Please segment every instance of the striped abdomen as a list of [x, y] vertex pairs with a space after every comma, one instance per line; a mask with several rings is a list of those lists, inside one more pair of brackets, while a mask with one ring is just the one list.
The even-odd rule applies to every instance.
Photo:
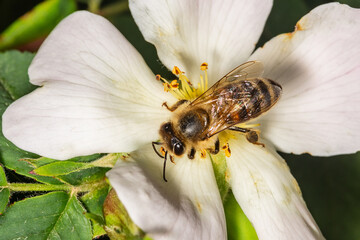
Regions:
[[282, 90], [281, 86], [277, 83], [269, 79], [261, 78], [255, 78], [253, 79], [245, 80], [236, 84], [229, 84], [226, 88], [227, 95], [226, 99], [226, 103], [222, 104], [223, 110], [225, 110], [231, 106], [227, 115], [227, 123], [231, 125], [248, 121], [255, 118], [259, 116], [263, 113], [267, 111], [279, 100]]

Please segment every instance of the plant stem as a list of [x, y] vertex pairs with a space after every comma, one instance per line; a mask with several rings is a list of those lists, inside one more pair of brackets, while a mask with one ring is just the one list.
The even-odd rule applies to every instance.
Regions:
[[99, 14], [106, 17], [111, 16], [118, 14], [125, 13], [123, 12], [129, 11], [128, 1], [122, 1], [121, 2], [117, 2], [112, 4], [110, 4], [102, 8], [99, 12]]
[[79, 193], [80, 192], [88, 192], [92, 190], [100, 187], [106, 184], [107, 184], [105, 180], [99, 181], [101, 182], [82, 184], [77, 186], [67, 185], [54, 185], [44, 184], [22, 183], [8, 183], [7, 186], [0, 186], [0, 192], [2, 188], [6, 188], [14, 192], [20, 192], [41, 191], [60, 191], [75, 192]]

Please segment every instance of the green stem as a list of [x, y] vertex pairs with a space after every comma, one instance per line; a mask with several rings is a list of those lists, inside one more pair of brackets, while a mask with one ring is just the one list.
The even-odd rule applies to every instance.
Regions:
[[75, 192], [79, 193], [80, 192], [88, 192], [95, 189], [107, 184], [105, 180], [102, 180], [102, 181], [94, 183], [83, 184], [78, 186], [66, 185], [53, 185], [43, 184], [21, 183], [8, 183], [7, 186], [0, 186], [0, 192], [2, 188], [6, 188], [14, 192], [20, 192], [41, 191], [60, 191]]
[[89, 0], [88, 3], [88, 9], [90, 12], [97, 13], [99, 11], [101, 2], [103, 0]]
[[118, 2], [111, 4], [108, 5], [104, 7], [100, 10], [99, 14], [106, 17], [111, 16], [118, 14], [125, 13], [123, 12], [129, 11], [128, 1], [123, 1], [122, 2]]
[[21, 183], [8, 183], [8, 185], [7, 186], [3, 186], [0, 188], [7, 188], [11, 191], [18, 192], [18, 191], [22, 191], [26, 192], [29, 191], [59, 191], [57, 190], [66, 191], [71, 191], [72, 187], [71, 185], [53, 185], [41, 184]]

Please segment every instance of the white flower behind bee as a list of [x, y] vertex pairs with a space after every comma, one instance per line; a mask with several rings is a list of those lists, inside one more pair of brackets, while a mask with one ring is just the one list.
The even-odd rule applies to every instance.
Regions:
[[[227, 239], [224, 212], [210, 160], [197, 157], [191, 161], [185, 158], [175, 159], [177, 165], [169, 164], [167, 171], [168, 183], [162, 181], [162, 162], [151, 148], [151, 141], [157, 141], [159, 126], [169, 118], [170, 112], [160, 105], [164, 102], [173, 103], [177, 100], [170, 94], [163, 91], [163, 86], [157, 81], [138, 53], [109, 22], [98, 16], [84, 12], [77, 12], [61, 22], [45, 42], [34, 60], [29, 71], [31, 82], [43, 86], [12, 104], [3, 115], [3, 129], [5, 136], [20, 147], [47, 157], [62, 159], [99, 152], [133, 151], [127, 160], [119, 163], [108, 174], [110, 181], [136, 224], [156, 239]], [[322, 235], [303, 201], [299, 188], [283, 160], [272, 148], [273, 144], [284, 152], [294, 151], [298, 153], [308, 150], [322, 155], [355, 152], [360, 145], [359, 130], [360, 113], [359, 106], [360, 86], [357, 80], [360, 68], [359, 31], [359, 11], [339, 4], [328, 4], [317, 8], [306, 16], [306, 29], [301, 33], [290, 34], [288, 40], [277, 36], [251, 57], [263, 61], [266, 77], [280, 81], [285, 96], [263, 120], [261, 125], [262, 137], [272, 141], [266, 142], [266, 148], [250, 144], [240, 135], [227, 143], [229, 173], [227, 177], [237, 200], [256, 230], [260, 239], [303, 239], [323, 239]], [[199, 79], [201, 62], [208, 62], [209, 86], [236, 66], [247, 61], [261, 32], [272, 5], [272, 1], [195, 1], [191, 0], [167, 1], [130, 1], [132, 14], [147, 40], [155, 44], [162, 62], [170, 68], [177, 64], [192, 81]], [[285, 62], [293, 63], [287, 69]], [[327, 64], [331, 63], [328, 71]]]

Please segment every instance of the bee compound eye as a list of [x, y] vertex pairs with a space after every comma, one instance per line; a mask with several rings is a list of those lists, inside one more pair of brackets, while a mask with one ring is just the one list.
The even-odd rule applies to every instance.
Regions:
[[169, 121], [167, 124], [166, 122], [163, 126], [163, 129], [167, 132], [171, 132], [172, 130], [171, 124]]
[[178, 142], [173, 145], [173, 150], [175, 154], [179, 156], [180, 155], [182, 155], [184, 151], [184, 147], [182, 143], [180, 142]]

